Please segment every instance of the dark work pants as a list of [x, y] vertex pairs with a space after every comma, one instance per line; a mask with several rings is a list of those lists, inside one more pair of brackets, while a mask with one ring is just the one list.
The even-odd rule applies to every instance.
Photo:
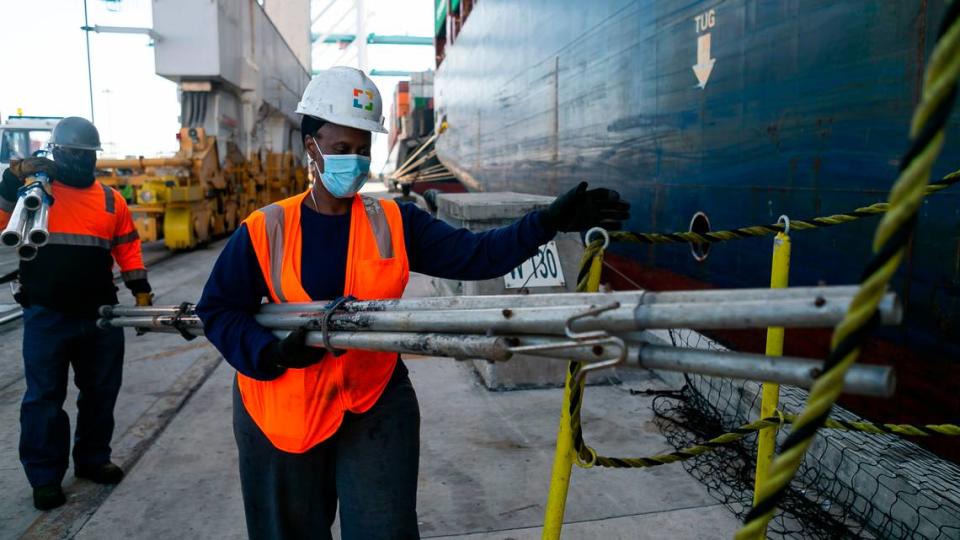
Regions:
[[77, 423], [74, 439], [73, 457], [75, 465], [94, 466], [109, 462], [111, 454], [110, 442], [114, 426], [113, 410], [121, 384], [124, 347], [123, 329], [99, 329], [95, 319], [77, 317], [39, 306], [24, 308], [24, 327], [23, 350], [26, 386], [20, 413], [21, 432], [19, 449], [21, 462], [32, 487], [60, 484], [69, 465], [70, 437], [69, 419], [62, 407], [66, 397], [69, 374], [69, 366], [73, 365], [75, 385], [79, 388]]
[[237, 385], [234, 384], [234, 430], [239, 452], [239, 465], [248, 534], [251, 539], [330, 539], [338, 502], [342, 540], [419, 539], [416, 508], [419, 449], [419, 405], [405, 366], [399, 362], [386, 390], [374, 407], [362, 414], [347, 414], [341, 427], [334, 436], [303, 454], [293, 454], [276, 449], [252, 420], [243, 405]]

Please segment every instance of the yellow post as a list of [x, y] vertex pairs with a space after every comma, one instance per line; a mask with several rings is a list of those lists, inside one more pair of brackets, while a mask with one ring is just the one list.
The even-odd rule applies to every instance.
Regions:
[[570, 478], [575, 457], [573, 446], [573, 435], [570, 423], [571, 419], [569, 409], [571, 384], [577, 384], [572, 382], [568, 369], [553, 466], [542, 535], [543, 540], [556, 540], [560, 539]]
[[[771, 288], [784, 288], [788, 285], [791, 245], [788, 233], [789, 225], [785, 233], [778, 233], [775, 238], [774, 243], [771, 276]], [[773, 427], [761, 430], [758, 435], [758, 452], [755, 477], [754, 505], [758, 499], [758, 487], [764, 482], [773, 458], [776, 444], [777, 428]], [[771, 383], [763, 383], [760, 417], [765, 418], [774, 416], [778, 407], [779, 393], [779, 385]], [[784, 328], [780, 327], [771, 327], [767, 329], [766, 356], [783, 356]]]
[[[545, 512], [544, 525], [542, 535], [542, 540], [560, 540], [565, 511], [565, 507], [573, 464], [576, 456], [573, 446], [573, 435], [571, 427], [570, 409], [571, 391], [572, 384], [580, 384], [581, 396], [584, 382], [574, 383], [571, 379], [571, 374], [568, 368], [565, 387], [550, 485]], [[598, 292], [602, 266], [602, 251], [591, 259], [590, 267], [585, 286], [581, 292]]]

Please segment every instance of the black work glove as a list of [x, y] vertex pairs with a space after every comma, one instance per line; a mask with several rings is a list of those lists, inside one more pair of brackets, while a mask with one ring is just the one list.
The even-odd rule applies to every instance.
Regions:
[[47, 158], [35, 157], [31, 157], [21, 160], [11, 160], [9, 169], [16, 177], [22, 181], [29, 177], [34, 175], [39, 172], [42, 172], [52, 179], [58, 176], [58, 166], [54, 161]]
[[293, 368], [298, 369], [305, 368], [320, 362], [325, 354], [325, 349], [306, 346], [306, 339], [309, 329], [302, 327], [292, 331], [286, 338], [274, 342], [266, 349], [265, 353], [270, 364], [284, 368]]
[[135, 296], [141, 293], [149, 293], [153, 291], [147, 279], [145, 278], [137, 278], [125, 281], [126, 286]]
[[578, 232], [585, 231], [593, 227], [601, 227], [607, 230], [621, 230], [622, 222], [630, 217], [629, 210], [630, 204], [621, 200], [618, 192], [608, 189], [602, 188], [587, 190], [588, 182], [581, 182], [578, 186], [556, 198], [550, 206], [540, 212], [546, 225], [559, 232]]

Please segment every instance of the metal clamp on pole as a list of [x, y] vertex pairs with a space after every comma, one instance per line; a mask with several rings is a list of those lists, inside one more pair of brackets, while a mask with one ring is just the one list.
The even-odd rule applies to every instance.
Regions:
[[335, 358], [346, 353], [346, 350], [338, 349], [332, 346], [329, 333], [330, 331], [329, 321], [331, 317], [345, 302], [357, 300], [352, 296], [341, 296], [325, 306], [324, 310], [319, 319], [322, 336], [323, 345]]
[[616, 351], [616, 355], [611, 358], [595, 362], [586, 363], [577, 375], [576, 383], [582, 381], [590, 371], [594, 371], [611, 368], [624, 363], [627, 358], [628, 350], [626, 344], [621, 338], [613, 336], [602, 330], [598, 330], [583, 332], [577, 332], [572, 329], [572, 324], [577, 320], [589, 317], [593, 317], [610, 310], [618, 309], [621, 305], [618, 301], [603, 306], [593, 307], [581, 313], [569, 317], [564, 325], [565, 334], [571, 340], [549, 343], [515, 346], [508, 349], [512, 354], [521, 353], [535, 353], [549, 351], [556, 351], [587, 347], [597, 347], [610, 346]]
[[192, 317], [194, 306], [191, 302], [184, 302], [180, 304], [176, 314], [172, 318], [170, 324], [186, 341], [190, 341], [196, 338], [196, 334], [190, 332], [187, 327], [183, 322], [183, 318], [187, 316]]

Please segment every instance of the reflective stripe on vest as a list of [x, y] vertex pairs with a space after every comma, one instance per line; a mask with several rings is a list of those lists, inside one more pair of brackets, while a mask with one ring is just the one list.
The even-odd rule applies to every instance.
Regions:
[[[58, 182], [53, 182], [50, 187], [55, 203], [50, 206], [48, 219], [49, 245], [59, 245], [101, 248], [107, 250], [137, 239], [136, 231], [130, 222], [131, 231], [127, 234], [117, 235], [119, 220], [117, 194], [113, 189], [98, 182], [83, 188], [70, 187]], [[123, 219], [129, 219], [129, 214], [124, 212]]]
[[[374, 405], [386, 386], [395, 367], [397, 354], [352, 350], [339, 357], [327, 356], [319, 363], [305, 369], [289, 369], [274, 381], [260, 381], [238, 374], [238, 384], [244, 405], [251, 417], [275, 447], [288, 452], [302, 453], [333, 435], [339, 427], [346, 411], [362, 413]], [[399, 298], [409, 278], [409, 270], [404, 243], [402, 222], [397, 203], [356, 196], [352, 204], [344, 292], [362, 299]], [[253, 214], [245, 220], [252, 245], [273, 302], [306, 302], [312, 300], [303, 289], [300, 279], [301, 245], [300, 208], [308, 192], [273, 204]]]

